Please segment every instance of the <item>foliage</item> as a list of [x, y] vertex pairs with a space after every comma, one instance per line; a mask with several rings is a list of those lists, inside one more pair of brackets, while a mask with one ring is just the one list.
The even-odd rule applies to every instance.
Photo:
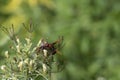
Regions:
[[[118, 0], [34, 0], [34, 2], [31, 0], [18, 0], [18, 3], [11, 6], [7, 2], [3, 3], [0, 16], [0, 23], [4, 25], [9, 25], [14, 24], [19, 27], [15, 27], [15, 28], [17, 32], [22, 32], [20, 33], [23, 37], [26, 32], [25, 30], [20, 29], [23, 22], [27, 23], [30, 18], [32, 18], [34, 24], [35, 23], [39, 27], [35, 27], [32, 37], [34, 37], [33, 41], [37, 42], [39, 40], [39, 36], [42, 37], [42, 36], [47, 37], [51, 41], [55, 39], [58, 35], [63, 35], [65, 39], [65, 40], [64, 55], [66, 59], [66, 69], [62, 72], [58, 74], [54, 75], [54, 79], [52, 80], [97, 80], [101, 79], [110, 80], [120, 80], [119, 73], [120, 75], [120, 71], [119, 52], [120, 52], [119, 47], [120, 37], [119, 39], [120, 31], [120, 1]], [[8, 45], [6, 45], [8, 39], [2, 32], [0, 35], [1, 36], [0, 43], [1, 59], [3, 59], [2, 53], [5, 49], [2, 47], [8, 48]], [[12, 3], [16, 0], [11, 0], [11, 4]], [[7, 8], [8, 5], [9, 7]], [[14, 6], [16, 7], [11, 7]]]

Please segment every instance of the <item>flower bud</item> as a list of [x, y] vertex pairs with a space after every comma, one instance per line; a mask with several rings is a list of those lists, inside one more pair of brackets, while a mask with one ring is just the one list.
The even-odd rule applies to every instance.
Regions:
[[29, 71], [32, 71], [33, 69], [34, 60], [30, 60], [29, 67]]
[[16, 40], [19, 45], [20, 41], [18, 37]]
[[8, 58], [9, 58], [9, 56], [8, 51], [5, 51], [5, 57]]
[[20, 53], [20, 46], [18, 44], [16, 47], [18, 53]]
[[22, 61], [20, 62], [19, 62], [18, 66], [20, 70], [21, 71], [22, 71], [23, 65], [23, 61]]
[[46, 63], [45, 65], [43, 62], [42, 66], [43, 68], [43, 72], [46, 73], [47, 71]]
[[7, 66], [3, 65], [1, 66], [1, 70], [6, 71], [6, 67]]
[[32, 67], [34, 63], [34, 60], [30, 60], [30, 67]]
[[47, 57], [47, 53], [48, 51], [44, 49], [43, 52], [45, 57]]
[[29, 59], [28, 58], [24, 60], [24, 63], [28, 64], [29, 63]]
[[25, 38], [25, 39], [28, 45], [29, 43], [30, 45], [31, 40], [29, 38]]

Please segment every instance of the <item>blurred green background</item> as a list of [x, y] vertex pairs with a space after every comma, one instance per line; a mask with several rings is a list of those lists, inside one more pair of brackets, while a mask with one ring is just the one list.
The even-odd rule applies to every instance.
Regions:
[[[28, 35], [27, 31], [23, 28], [22, 23], [28, 24], [30, 19], [32, 19], [33, 23], [37, 25], [38, 26], [34, 26], [34, 32], [32, 36], [33, 40], [33, 42], [37, 42], [41, 37], [47, 38], [51, 41], [57, 40], [58, 36], [64, 36], [64, 41], [65, 45], [62, 51], [63, 55], [64, 55], [66, 63], [66, 68], [62, 72], [55, 74], [53, 74], [53, 79], [51, 80], [120, 80], [120, 26], [120, 0], [0, 0], [0, 24], [5, 25], [3, 26], [10, 27], [12, 23], [13, 25], [14, 23], [15, 30], [19, 37], [22, 39]], [[0, 32], [0, 64], [2, 64], [4, 59], [4, 52], [5, 50], [9, 50], [9, 47], [11, 42], [6, 34], [4, 34], [1, 30]]]

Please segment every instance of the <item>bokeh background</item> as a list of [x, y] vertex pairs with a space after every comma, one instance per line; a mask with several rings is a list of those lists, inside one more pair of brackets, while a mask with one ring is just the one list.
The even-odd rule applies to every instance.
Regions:
[[[64, 36], [64, 41], [65, 45], [61, 52], [63, 53], [66, 63], [65, 68], [62, 72], [55, 74], [53, 74], [53, 79], [51, 80], [120, 80], [120, 0], [0, 0], [0, 24], [9, 27], [13, 24], [14, 24], [16, 34], [17, 32], [20, 39], [23, 39], [28, 35], [27, 31], [23, 27], [22, 23], [28, 24], [31, 19], [36, 26], [34, 26], [34, 31], [32, 36], [33, 42], [37, 42], [40, 38], [45, 37], [43, 38], [48, 38], [49, 41], [53, 41], [57, 39], [59, 35], [60, 36]], [[7, 35], [0, 30], [0, 65], [2, 64], [5, 58], [4, 55], [4, 51], [9, 49], [10, 44], [11, 46], [11, 42]]]

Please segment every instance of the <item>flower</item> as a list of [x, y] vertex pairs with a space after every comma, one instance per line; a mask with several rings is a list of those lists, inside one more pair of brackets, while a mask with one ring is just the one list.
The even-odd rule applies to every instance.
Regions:
[[16, 47], [18, 53], [20, 53], [20, 46], [18, 44]]
[[16, 40], [19, 45], [20, 43], [20, 41], [18, 37]]
[[7, 66], [3, 65], [1, 66], [1, 70], [6, 71], [6, 67]]
[[21, 71], [22, 71], [23, 63], [23, 61], [19, 62], [18, 66], [20, 70]]
[[32, 67], [34, 63], [34, 60], [30, 60], [30, 67]]
[[44, 49], [43, 52], [45, 57], [47, 57], [47, 53], [48, 51]]
[[43, 62], [42, 66], [43, 68], [43, 72], [46, 73], [47, 71], [46, 63], [45, 65]]
[[9, 56], [8, 51], [5, 51], [5, 57], [8, 58], [9, 58]]
[[24, 63], [28, 64], [29, 60], [29, 58], [28, 58], [24, 60]]
[[30, 73], [32, 71], [34, 66], [32, 65], [36, 62], [34, 60], [30, 60], [29, 67], [29, 68]]
[[25, 38], [25, 39], [28, 45], [29, 43], [30, 45], [31, 40], [29, 38]]

